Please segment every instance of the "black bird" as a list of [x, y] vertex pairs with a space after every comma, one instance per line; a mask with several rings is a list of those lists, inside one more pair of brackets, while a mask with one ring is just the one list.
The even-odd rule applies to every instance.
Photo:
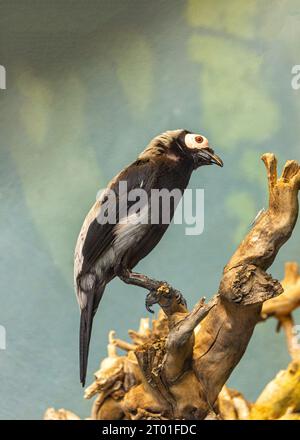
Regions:
[[[121, 171], [109, 184], [107, 188], [91, 209], [84, 222], [79, 235], [75, 251], [74, 275], [76, 292], [81, 312], [80, 331], [80, 381], [84, 387], [85, 383], [89, 346], [93, 319], [107, 283], [117, 276], [126, 283], [146, 288], [150, 292], [159, 287], [162, 283], [131, 271], [139, 261], [151, 252], [161, 239], [172, 219], [176, 205], [175, 201], [170, 207], [170, 222], [164, 223], [160, 212], [158, 223], [150, 224], [152, 189], [180, 190], [181, 195], [187, 186], [192, 172], [200, 166], [215, 164], [223, 166], [222, 160], [215, 154], [204, 136], [180, 129], [172, 131], [168, 131], [154, 138], [133, 163]], [[127, 194], [132, 190], [142, 188], [149, 197], [148, 203], [141, 206], [140, 212], [148, 219], [148, 223], [134, 221], [134, 215], [129, 215], [130, 209], [135, 203], [128, 201]], [[127, 188], [126, 195], [120, 189], [119, 182], [126, 182]], [[113, 215], [113, 221], [102, 221], [110, 210]], [[115, 194], [115, 200], [108, 195]]]

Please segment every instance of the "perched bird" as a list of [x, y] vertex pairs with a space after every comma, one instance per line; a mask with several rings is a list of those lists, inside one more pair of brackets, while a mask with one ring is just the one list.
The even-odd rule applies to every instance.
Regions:
[[[107, 283], [117, 276], [126, 283], [142, 287], [150, 291], [158, 288], [162, 283], [132, 271], [139, 261], [150, 253], [161, 239], [171, 221], [176, 207], [176, 202], [170, 205], [170, 222], [163, 222], [161, 215], [155, 224], [151, 224], [151, 209], [149, 208], [153, 189], [159, 190], [164, 189], [171, 191], [177, 188], [182, 195], [194, 170], [201, 166], [215, 164], [223, 167], [223, 162], [215, 153], [204, 136], [180, 129], [172, 131], [168, 131], [154, 138], [133, 163], [121, 171], [109, 184], [107, 188], [91, 209], [83, 224], [76, 244], [74, 270], [75, 287], [81, 312], [80, 329], [80, 381], [84, 387], [85, 383], [89, 346], [93, 319]], [[128, 214], [134, 202], [128, 200], [128, 192], [142, 188], [148, 196], [148, 202], [140, 206], [140, 213], [147, 222], [136, 222], [136, 214]], [[108, 211], [113, 213], [114, 221], [103, 222], [103, 218]], [[120, 182], [126, 182], [127, 194], [120, 190]], [[112, 191], [116, 198], [110, 198]]]

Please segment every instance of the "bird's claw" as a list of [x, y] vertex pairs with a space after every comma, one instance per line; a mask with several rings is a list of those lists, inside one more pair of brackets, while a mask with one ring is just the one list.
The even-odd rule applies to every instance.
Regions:
[[154, 314], [155, 313], [153, 309], [151, 309], [149, 305], [148, 306], [146, 301], [146, 310], [152, 314]]
[[176, 300], [178, 304], [182, 304], [183, 306], [187, 307], [187, 304], [185, 299], [181, 292], [172, 288], [169, 284], [165, 283], [162, 283], [156, 290], [154, 289], [150, 291], [149, 292], [146, 297], [145, 304], [146, 308], [150, 313], [154, 313], [154, 312], [151, 307], [155, 304], [159, 303], [162, 298], [162, 297], [167, 298], [170, 302], [175, 295], [175, 300]]
[[153, 305], [159, 303], [159, 301], [162, 295], [167, 295], [171, 292], [171, 287], [165, 282], [161, 282], [156, 289], [154, 289], [150, 290], [146, 297], [145, 304], [146, 308], [150, 313], [154, 313], [154, 312], [151, 307]]
[[180, 291], [176, 290], [175, 293], [175, 297], [178, 304], [181, 304], [185, 306], [186, 307], [187, 307], [187, 303], [184, 297]]
[[145, 304], [147, 311], [153, 314], [154, 314], [154, 312], [151, 307], [151, 306], [155, 304], [159, 301], [158, 294], [156, 290], [151, 290], [147, 295], [145, 300]]

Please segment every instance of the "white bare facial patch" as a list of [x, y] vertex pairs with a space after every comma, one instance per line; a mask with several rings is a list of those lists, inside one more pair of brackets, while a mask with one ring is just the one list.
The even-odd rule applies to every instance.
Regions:
[[209, 144], [207, 138], [206, 139], [203, 135], [197, 134], [190, 134], [192, 133], [185, 135], [185, 143], [188, 148], [192, 149], [196, 149], [209, 147]]

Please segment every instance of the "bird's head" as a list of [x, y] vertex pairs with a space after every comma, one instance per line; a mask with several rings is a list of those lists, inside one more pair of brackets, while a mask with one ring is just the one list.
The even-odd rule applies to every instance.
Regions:
[[180, 153], [189, 158], [193, 161], [194, 167], [195, 169], [201, 166], [206, 165], [210, 165], [215, 164], [223, 168], [223, 162], [220, 157], [216, 154], [213, 149], [210, 145], [207, 138], [201, 134], [192, 133], [186, 130], [177, 130], [181, 132], [174, 136], [174, 144], [173, 149], [177, 147]]
[[192, 165], [194, 169], [204, 165], [210, 165], [215, 164], [222, 167], [223, 163], [219, 156], [215, 154], [206, 137], [200, 134], [193, 133], [187, 130], [179, 129], [180, 130], [167, 131], [153, 139], [147, 148], [142, 154], [143, 157], [148, 156], [166, 155], [175, 160], [182, 160], [189, 161]]

